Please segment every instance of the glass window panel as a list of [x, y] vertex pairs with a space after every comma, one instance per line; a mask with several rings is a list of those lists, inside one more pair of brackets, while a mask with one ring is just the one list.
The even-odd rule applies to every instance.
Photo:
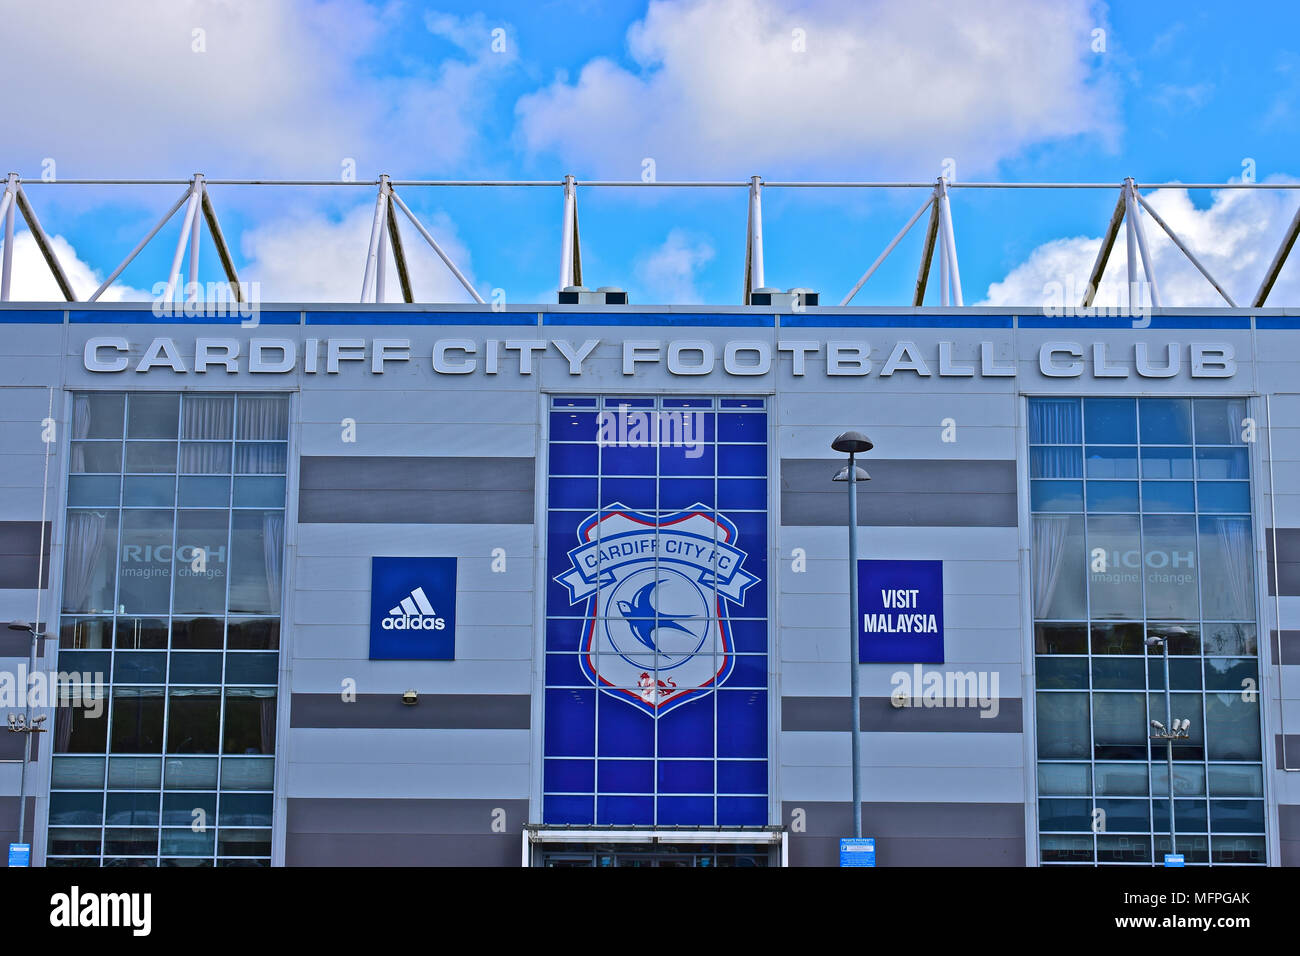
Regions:
[[1101, 689], [1146, 689], [1145, 675], [1142, 660], [1113, 656], [1095, 658], [1091, 664], [1093, 688]]
[[102, 831], [98, 828], [52, 828], [49, 832], [49, 854], [99, 854], [101, 845]]
[[1090, 444], [1137, 444], [1136, 403], [1132, 398], [1089, 398], [1084, 400], [1084, 426], [1085, 440]]
[[[1171, 657], [1168, 664], [1171, 685], [1174, 690], [1199, 690], [1202, 686], [1202, 665], [1199, 658], [1187, 658]], [[1147, 687], [1152, 690], [1164, 690], [1164, 659], [1158, 648], [1153, 648], [1147, 662], [1148, 678]]]
[[228, 623], [227, 645], [229, 649], [268, 650], [279, 649], [280, 623], [277, 618], [255, 618], [243, 619], [231, 618]]
[[134, 392], [128, 396], [127, 421], [127, 437], [132, 439], [165, 438], [176, 439], [178, 432], [179, 398], [178, 394]]
[[173, 525], [173, 511], [133, 510], [122, 513], [122, 533], [121, 560], [118, 601], [121, 610], [130, 613], [165, 613], [169, 612]]
[[223, 791], [232, 790], [272, 790], [274, 778], [274, 759], [269, 757], [226, 757], [222, 760], [221, 775], [221, 787]]
[[225, 696], [225, 709], [223, 754], [273, 754], [275, 741], [276, 693], [275, 689], [249, 688], [227, 688]]
[[[57, 708], [55, 718], [54, 748], [57, 753], [105, 753], [108, 723], [106, 699], [102, 696], [94, 696], [90, 688], [81, 688], [81, 706], [61, 706]], [[83, 705], [87, 698], [92, 702], [90, 708]]]
[[1240, 863], [1255, 864], [1264, 864], [1266, 860], [1265, 837], [1222, 837], [1215, 835], [1213, 839], [1212, 852], [1212, 861], [1216, 864]]
[[72, 439], [120, 439], [123, 435], [125, 396], [121, 394], [93, 393], [83, 393], [75, 396], [73, 410]]
[[[1206, 793], [1206, 783], [1205, 768], [1198, 764], [1176, 762], [1174, 766], [1174, 789], [1175, 797], [1203, 797]], [[1151, 772], [1151, 791], [1154, 796], [1168, 795], [1168, 765], [1162, 754], [1150, 764]], [[1167, 827], [1167, 815], [1163, 824]]]
[[1241, 766], [1211, 764], [1208, 769], [1209, 792], [1211, 796], [1230, 796], [1263, 797], [1262, 766], [1241, 765]]
[[1095, 767], [1096, 792], [1101, 795], [1116, 796], [1148, 796], [1148, 765], [1144, 762], [1097, 763]]
[[1043, 758], [1087, 758], [1090, 754], [1089, 723], [1089, 695], [1085, 693], [1041, 692], [1036, 694], [1037, 712], [1037, 735], [1038, 757]]
[[1079, 478], [1083, 476], [1083, 466], [1080, 448], [1067, 446], [1035, 446], [1030, 449], [1031, 478]]
[[1205, 655], [1241, 656], [1256, 656], [1258, 652], [1256, 636], [1256, 624], [1225, 623], [1210, 623], [1205, 625]]
[[105, 781], [105, 757], [55, 757], [52, 764], [51, 777], [51, 789], [102, 789]]
[[1086, 482], [1087, 508], [1090, 513], [1105, 512], [1126, 512], [1135, 513], [1139, 510], [1138, 499], [1138, 483], [1134, 481], [1091, 481]]
[[1144, 515], [1142, 519], [1145, 549], [1146, 615], [1150, 618], [1174, 621], [1193, 621], [1199, 618], [1199, 603], [1197, 589], [1197, 545], [1195, 519], [1190, 516], [1154, 516]]
[[75, 441], [70, 443], [70, 457], [69, 470], [71, 474], [86, 473], [120, 473], [122, 469], [122, 446], [120, 442], [81, 442]]
[[1090, 831], [1092, 824], [1091, 801], [1083, 799], [1039, 799], [1039, 825], [1041, 830], [1064, 831]]
[[227, 654], [226, 659], [227, 682], [245, 684], [276, 684], [278, 675], [278, 655], [273, 653], [260, 654], [254, 653], [243, 653], [241, 654]]
[[1144, 479], [1189, 479], [1193, 477], [1192, 449], [1187, 447], [1170, 447], [1144, 446], [1141, 450], [1141, 474]]
[[162, 766], [160, 757], [113, 757], [109, 759], [108, 774], [108, 788], [113, 789], [157, 789], [161, 787]]
[[183, 474], [230, 474], [232, 465], [232, 446], [228, 443], [204, 442], [180, 442], [179, 471]]
[[218, 823], [220, 827], [242, 826], [247, 827], [270, 827], [273, 807], [273, 795], [269, 793], [222, 793], [220, 800], [220, 814]]
[[271, 830], [243, 830], [221, 829], [218, 835], [218, 856], [270, 856]]
[[[198, 792], [191, 790], [180, 792], [167, 792], [163, 794], [162, 825], [191, 827], [200, 822], [211, 830], [215, 823], [217, 810], [217, 794], [213, 792]], [[215, 766], [216, 761], [208, 761]]]
[[1151, 827], [1150, 812], [1150, 804], [1145, 800], [1099, 799], [1095, 801], [1095, 808], [1105, 813], [1105, 826], [1108, 831], [1149, 831]]
[[170, 713], [168, 722], [167, 745], [168, 753], [191, 754], [218, 754], [220, 727], [221, 696], [219, 688], [182, 688], [172, 687], [169, 692]]
[[1130, 446], [1103, 446], [1089, 445], [1086, 452], [1087, 477], [1109, 479], [1134, 478], [1138, 477], [1137, 448]]
[[177, 460], [177, 442], [147, 441], [127, 442], [125, 454], [125, 472], [130, 473], [159, 474], [172, 474], [176, 472]]
[[119, 502], [121, 479], [118, 475], [105, 475], [81, 476], [73, 475], [68, 478], [68, 506], [73, 507], [87, 507], [104, 506], [115, 509]]
[[171, 675], [170, 679], [172, 684], [202, 684], [221, 683], [222, 673], [223, 655], [219, 653], [209, 653], [182, 651], [173, 653], [171, 657]]
[[1247, 400], [1243, 398], [1206, 398], [1194, 400], [1196, 444], [1243, 444], [1244, 421], [1247, 417]]
[[1039, 840], [1042, 863], [1093, 862], [1093, 842], [1094, 838], [1091, 834], [1085, 835], [1045, 834]]
[[235, 473], [240, 474], [285, 474], [287, 469], [287, 446], [283, 443], [265, 442], [261, 443], [241, 442], [235, 445]]
[[115, 687], [112, 694], [111, 723], [111, 753], [161, 753], [164, 711], [163, 691], [161, 687]]
[[234, 395], [196, 395], [188, 394], [183, 396], [181, 438], [206, 440], [228, 440], [233, 438], [233, 419], [235, 400]]
[[225, 508], [229, 506], [231, 497], [231, 479], [227, 477], [180, 477], [179, 482], [178, 500], [180, 507], [210, 507]]
[[1213, 800], [1209, 800], [1210, 827], [1212, 832], [1263, 832], [1265, 828], [1264, 817], [1264, 804], [1262, 800]]
[[1091, 645], [1093, 655], [1144, 655], [1143, 632], [1143, 625], [1139, 623], [1117, 623], [1115, 624], [1094, 624], [1091, 629]]
[[1038, 763], [1038, 787], [1041, 795], [1091, 795], [1091, 765], [1086, 763]]
[[280, 508], [285, 504], [285, 479], [281, 477], [242, 477], [234, 479], [234, 490], [233, 503], [235, 507]]
[[139, 651], [120, 651], [114, 659], [113, 679], [115, 683], [139, 684], [150, 683], [163, 683], [166, 679], [166, 655], [162, 653]]
[[223, 647], [224, 631], [223, 621], [218, 617], [201, 617], [190, 619], [172, 618], [171, 645], [173, 649], [219, 649]]
[[1195, 499], [1193, 483], [1189, 481], [1142, 481], [1142, 494], [1143, 510], [1147, 512], [1158, 512], [1190, 513], [1195, 511]]
[[122, 483], [122, 503], [124, 507], [173, 507], [175, 500], [176, 480], [173, 475], [165, 476], [126, 476]]
[[103, 804], [104, 798], [102, 793], [63, 792], [50, 793], [48, 825], [53, 826], [94, 826], [101, 825], [103, 820]]
[[[1157, 720], [1168, 727], [1169, 718], [1190, 720], [1187, 739], [1175, 739], [1173, 746], [1174, 760], [1187, 759], [1202, 760], [1205, 744], [1203, 695], [1199, 693], [1183, 693], [1176, 690], [1169, 696], [1168, 706], [1163, 692], [1149, 694], [1149, 719]], [[1162, 759], [1165, 755], [1165, 745], [1163, 741], [1151, 741], [1151, 752], [1154, 759]]]
[[1083, 483], [1079, 481], [1035, 480], [1031, 482], [1031, 509], [1036, 512], [1079, 512], [1083, 510]]
[[1142, 556], [1138, 516], [1115, 516], [1087, 517], [1089, 561], [1089, 598], [1092, 619], [1132, 620], [1141, 618], [1143, 613], [1141, 576]]
[[1079, 400], [1075, 398], [1034, 398], [1029, 401], [1029, 426], [1030, 442], [1034, 444], [1079, 444], [1082, 440], [1081, 417]]
[[288, 415], [289, 407], [287, 395], [256, 396], [240, 394], [237, 398], [237, 415], [236, 438], [244, 440], [285, 440], [288, 436]]
[[210, 827], [198, 833], [189, 828], [165, 829], [161, 830], [161, 853], [174, 855], [209, 856], [213, 854], [216, 830]]
[[229, 609], [234, 612], [251, 613], [279, 613], [281, 600], [281, 579], [283, 564], [284, 511], [247, 511], [233, 512], [230, 570]]
[[1035, 516], [1032, 520], [1032, 551], [1034, 559], [1033, 597], [1035, 617], [1039, 619], [1078, 620], [1086, 617], [1085, 552], [1083, 520], [1078, 517], [1052, 516]]
[[1190, 445], [1192, 441], [1191, 399], [1143, 398], [1139, 404], [1139, 415], [1141, 427], [1140, 437], [1143, 444], [1177, 444]]
[[1209, 731], [1207, 755], [1210, 760], [1256, 761], [1261, 760], [1260, 715], [1258, 698], [1254, 701], [1243, 700], [1241, 693], [1208, 693], [1205, 698], [1206, 720]]
[[1198, 483], [1197, 489], [1199, 500], [1199, 508], [1201, 512], [1247, 514], [1251, 513], [1248, 481], [1204, 481]]
[[227, 511], [178, 511], [174, 570], [175, 586], [173, 610], [178, 613], [220, 613], [225, 609], [227, 580], [226, 560], [228, 539]]
[[[157, 826], [159, 817], [159, 795], [157, 791], [150, 793], [120, 792], [106, 795], [105, 824], [112, 827], [129, 826], [144, 827]], [[129, 850], [118, 849], [114, 852], [133, 852]], [[109, 830], [110, 835], [121, 832]]]
[[1093, 694], [1093, 713], [1094, 743], [1098, 746], [1139, 746], [1145, 752], [1148, 732], [1144, 693], [1108, 692]]
[[1254, 692], [1259, 686], [1258, 661], [1253, 658], [1207, 658], [1204, 662], [1206, 688], [1210, 690], [1232, 690], [1240, 692]]
[[1249, 517], [1200, 517], [1199, 524], [1202, 604], [1204, 619], [1249, 621], [1254, 619], [1254, 589], [1251, 533]]
[[1040, 623], [1035, 625], [1035, 648], [1037, 654], [1088, 654], [1088, 626], [1082, 623]]
[[72, 612], [112, 613], [114, 606], [119, 513], [115, 510], [69, 510], [67, 515], [63, 593], [63, 610]]
[[1196, 453], [1196, 470], [1198, 478], [1216, 480], [1243, 480], [1249, 478], [1249, 463], [1246, 448], [1197, 448]]
[[116, 621], [115, 644], [117, 648], [127, 650], [163, 649], [167, 647], [168, 624], [166, 618], [156, 617], [119, 616]]
[[108, 617], [96, 618], [74, 618], [64, 617], [61, 621], [59, 647], [71, 649], [93, 649], [108, 648], [112, 646], [113, 619]]
[[1088, 662], [1086, 658], [1061, 657], [1039, 657], [1036, 662], [1037, 687], [1041, 689], [1087, 689], [1089, 685]]
[[1151, 844], [1147, 837], [1135, 834], [1098, 834], [1097, 839], [1097, 861], [1104, 863], [1151, 863]]
[[[154, 829], [128, 828], [113, 828], [105, 831], [104, 840], [105, 854], [125, 855], [156, 855], [158, 847], [158, 831]], [[112, 865], [111, 861], [106, 860], [104, 865]]]
[[218, 762], [217, 758], [197, 757], [169, 757], [164, 760], [165, 766], [164, 782], [167, 789], [184, 790], [213, 790], [217, 789], [218, 771]]

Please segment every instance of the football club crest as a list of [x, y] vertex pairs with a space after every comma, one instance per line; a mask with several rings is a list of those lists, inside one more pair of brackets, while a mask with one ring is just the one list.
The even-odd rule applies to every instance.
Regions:
[[568, 553], [573, 567], [555, 579], [567, 588], [572, 605], [587, 602], [580, 655], [582, 670], [595, 686], [653, 715], [663, 714], [682, 703], [701, 698], [726, 681], [736, 661], [728, 611], [758, 579], [741, 568], [747, 554], [736, 547], [737, 528], [730, 520], [700, 504], [660, 518], [615, 504], [587, 517], [578, 527], [579, 546]]

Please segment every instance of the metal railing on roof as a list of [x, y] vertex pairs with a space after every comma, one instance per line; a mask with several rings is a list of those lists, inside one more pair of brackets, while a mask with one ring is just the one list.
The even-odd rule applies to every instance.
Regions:
[[[765, 181], [758, 175], [745, 180], [672, 181], [579, 180], [570, 175], [558, 180], [397, 180], [383, 174], [375, 180], [209, 179], [198, 173], [189, 179], [96, 179], [24, 180], [10, 172], [0, 199], [0, 217], [4, 224], [3, 260], [0, 264], [0, 301], [10, 301], [15, 212], [20, 210], [66, 301], [78, 301], [66, 274], [27, 197], [24, 185], [184, 186], [185, 192], [87, 300], [96, 302], [183, 205], [186, 209], [163, 295], [169, 302], [182, 287], [188, 302], [199, 296], [200, 214], [205, 221], [234, 299], [243, 302], [245, 294], [206, 187], [210, 186], [367, 187], [378, 189], [361, 285], [360, 302], [385, 302], [386, 257], [392, 254], [404, 302], [415, 302], [396, 212], [401, 211], [475, 301], [485, 302], [447, 253], [396, 192], [396, 187], [534, 187], [562, 189], [559, 290], [583, 286], [577, 210], [579, 188], [741, 188], [749, 190], [742, 303], [749, 305], [754, 293], [766, 289], [763, 262], [762, 191], [769, 188], [900, 189], [928, 190], [930, 194], [838, 304], [846, 307], [925, 213], [930, 213], [911, 305], [923, 306], [936, 249], [939, 254], [940, 305], [964, 306], [950, 198], [953, 189], [1111, 189], [1119, 193], [1080, 305], [1091, 306], [1121, 227], [1126, 228], [1128, 303], [1132, 309], [1145, 286], [1153, 307], [1161, 307], [1159, 288], [1146, 236], [1144, 211], [1233, 309], [1237, 303], [1143, 196], [1141, 190], [1300, 189], [1300, 183], [1140, 183], [1129, 177], [1121, 182], [1008, 183], [951, 181], [943, 177], [927, 182], [813, 181]], [[1290, 222], [1250, 304], [1262, 309], [1300, 233], [1300, 208]], [[188, 244], [188, 281], [182, 286], [180, 278]]]

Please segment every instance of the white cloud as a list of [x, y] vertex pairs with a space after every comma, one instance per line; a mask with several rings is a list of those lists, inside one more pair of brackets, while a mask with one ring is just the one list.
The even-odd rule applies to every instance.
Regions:
[[[56, 302], [65, 300], [32, 234], [29, 231], [15, 232], [14, 240], [11, 291], [11, 302]], [[78, 300], [85, 301], [101, 284], [105, 275], [81, 260], [73, 246], [61, 235], [50, 237], [50, 244]], [[146, 300], [151, 298], [150, 293], [117, 283], [109, 287], [99, 299], [104, 302]], [[4, 244], [0, 240], [0, 251]]]
[[476, 19], [439, 21], [441, 35], [462, 47], [463, 55], [383, 74], [399, 26], [398, 8], [353, 0], [259, 0], [250, 4], [223, 0], [43, 0], [39, 3], [5, 5], [5, 120], [13, 162], [34, 176], [44, 156], [56, 160], [59, 177], [115, 175], [178, 177], [200, 170], [212, 177], [245, 175], [338, 178], [345, 158], [355, 159], [358, 178], [450, 165], [468, 156], [494, 73], [513, 58], [490, 53], [490, 31]]
[[[240, 245], [246, 264], [239, 268], [240, 281], [258, 282], [260, 299], [265, 302], [359, 302], [366, 263], [374, 206], [368, 204], [357, 206], [337, 220], [315, 213], [284, 217], [244, 231]], [[423, 303], [455, 303], [472, 301], [471, 297], [399, 210], [402, 241], [408, 264], [415, 301]], [[471, 284], [475, 283], [469, 255], [447, 214], [440, 212], [430, 216], [416, 214]], [[386, 302], [403, 301], [392, 255], [387, 256]]]
[[669, 233], [664, 242], [637, 262], [635, 272], [641, 287], [639, 297], [651, 303], [691, 304], [703, 301], [695, 285], [698, 274], [702, 267], [714, 258], [715, 250], [706, 240], [692, 236], [682, 229], [674, 228]]
[[[560, 75], [550, 86], [521, 98], [516, 107], [522, 139], [533, 151], [554, 151], [576, 167], [634, 178], [644, 157], [655, 157], [661, 178], [706, 173], [736, 176], [759, 170], [861, 169], [861, 179], [938, 172], [944, 157], [956, 158], [959, 177], [987, 170], [1028, 144], [1081, 135], [1111, 135], [1111, 107], [1091, 75], [1098, 57], [1090, 51], [1091, 30], [1099, 25], [1086, 0], [1001, 0], [979, 4], [978, 15], [936, 0], [836, 0], [807, 7], [790, 0], [656, 0], [627, 35], [633, 70], [602, 57], [588, 61], [574, 81]], [[797, 30], [802, 30], [806, 49], [799, 53]]]
[[[1147, 195], [1146, 199], [1240, 306], [1249, 306], [1296, 209], [1297, 193], [1291, 190], [1216, 190], [1208, 209], [1196, 209], [1185, 189], [1163, 189]], [[1098, 237], [1061, 238], [1039, 246], [1001, 281], [990, 284], [982, 306], [1042, 306], [1063, 288], [1068, 304], [1078, 305], [1102, 240]], [[1163, 306], [1227, 306], [1218, 293], [1174, 245], [1145, 211], [1142, 219]], [[1095, 300], [1097, 306], [1114, 307], [1126, 304], [1126, 229], [1121, 227]], [[1300, 301], [1300, 268], [1288, 261], [1270, 295], [1268, 306], [1292, 306]]]

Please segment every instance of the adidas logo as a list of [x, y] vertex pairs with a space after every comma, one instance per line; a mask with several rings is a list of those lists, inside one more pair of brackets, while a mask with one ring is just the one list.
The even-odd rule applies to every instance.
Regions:
[[437, 614], [421, 587], [417, 587], [397, 606], [392, 608], [382, 622], [382, 628], [386, 630], [394, 630], [417, 629], [442, 631], [446, 625], [445, 619]]

